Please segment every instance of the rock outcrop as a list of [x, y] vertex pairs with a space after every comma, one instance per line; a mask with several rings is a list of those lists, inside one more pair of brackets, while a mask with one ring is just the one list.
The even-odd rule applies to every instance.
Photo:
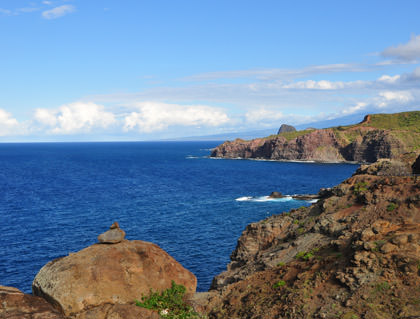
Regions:
[[64, 319], [64, 316], [50, 304], [42, 298], [26, 294], [15, 288], [11, 287], [0, 286], [0, 318], [9, 319]]
[[282, 124], [279, 129], [277, 133], [278, 134], [289, 132], [295, 132], [296, 130], [296, 128], [290, 125], [284, 124]]
[[210, 318], [257, 318], [261, 319], [286, 318], [418, 318], [420, 314], [420, 199], [420, 180], [415, 176], [397, 176], [392, 169], [400, 170], [402, 164], [382, 161], [369, 167], [363, 167], [349, 179], [332, 188], [322, 190], [319, 195], [322, 199], [310, 207], [304, 207], [248, 225], [239, 240], [226, 271], [215, 277], [210, 292], [194, 300], [203, 304]]
[[395, 114], [383, 114], [366, 116], [363, 122], [355, 125], [316, 130], [307, 130], [296, 132], [279, 133], [278, 135], [246, 141], [238, 139], [232, 142], [228, 141], [212, 150], [211, 157], [230, 158], [254, 158], [276, 160], [290, 160], [332, 162], [341, 162], [346, 161], [364, 163], [372, 163], [381, 158], [395, 159], [407, 152], [420, 153], [420, 130], [420, 111]]
[[[43, 267], [35, 277], [32, 287], [34, 295], [43, 297], [67, 316], [73, 316], [77, 318], [108, 318], [105, 314], [119, 310], [112, 305], [125, 305], [125, 311], [129, 311], [129, 305], [133, 305], [133, 301], [149, 294], [150, 290], [159, 291], [170, 288], [173, 281], [186, 287], [188, 293], [194, 293], [196, 288], [196, 277], [190, 272], [184, 268], [173, 258], [155, 244], [142, 241], [130, 241], [124, 240], [118, 243], [110, 244], [95, 244], [76, 253], [72, 253], [68, 256], [51, 261]], [[141, 310], [132, 308], [135, 314]], [[93, 317], [89, 314], [96, 313]]]

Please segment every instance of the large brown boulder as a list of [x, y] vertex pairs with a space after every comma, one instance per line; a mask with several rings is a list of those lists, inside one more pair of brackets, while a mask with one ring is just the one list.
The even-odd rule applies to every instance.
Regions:
[[54, 260], [45, 265], [35, 277], [32, 287], [34, 295], [41, 296], [53, 304], [67, 316], [80, 314], [95, 307], [101, 307], [105, 305], [132, 304], [135, 299], [139, 299], [144, 295], [148, 295], [151, 288], [155, 291], [160, 291], [170, 288], [172, 281], [185, 286], [188, 293], [194, 293], [196, 288], [196, 277], [173, 258], [155, 244], [142, 241], [124, 241], [114, 244], [96, 244], [62, 258]]
[[64, 319], [64, 317], [51, 305], [42, 298], [26, 294], [15, 288], [11, 287], [0, 286], [0, 318], [5, 319]]

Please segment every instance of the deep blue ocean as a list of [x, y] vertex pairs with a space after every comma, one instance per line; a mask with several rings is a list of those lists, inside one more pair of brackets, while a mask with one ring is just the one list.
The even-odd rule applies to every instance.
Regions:
[[318, 193], [319, 188], [333, 186], [350, 176], [358, 166], [349, 164], [328, 164], [208, 159], [210, 150], [221, 142], [118, 142], [112, 143], [58, 143], [0, 144], [0, 285], [13, 286], [30, 293], [32, 280], [42, 266], [53, 259], [81, 249], [96, 242], [99, 234], [107, 230], [115, 220], [127, 234], [127, 239], [138, 239], [156, 243], [198, 277], [198, 291], [207, 291], [213, 277], [225, 269], [238, 238], [247, 224], [310, 203], [287, 199], [267, 201], [265, 196], [276, 190], [286, 194]]

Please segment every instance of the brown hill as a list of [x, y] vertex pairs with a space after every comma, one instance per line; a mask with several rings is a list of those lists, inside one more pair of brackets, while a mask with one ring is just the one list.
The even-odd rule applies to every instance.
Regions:
[[232, 158], [253, 158], [277, 160], [294, 160], [328, 162], [341, 162], [345, 161], [360, 162], [374, 162], [380, 158], [397, 158], [407, 152], [420, 153], [420, 111], [392, 114], [383, 114], [367, 115], [362, 123], [349, 126], [342, 126], [325, 129], [315, 130], [311, 129], [302, 131], [288, 132], [248, 141], [238, 139], [234, 141], [228, 141], [216, 147], [211, 153], [211, 157]]

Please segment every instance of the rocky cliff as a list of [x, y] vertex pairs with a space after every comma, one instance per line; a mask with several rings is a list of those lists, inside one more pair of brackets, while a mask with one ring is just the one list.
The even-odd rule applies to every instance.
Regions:
[[215, 148], [211, 153], [211, 157], [232, 158], [252, 158], [276, 160], [294, 160], [328, 162], [341, 162], [345, 161], [360, 162], [374, 162], [380, 158], [397, 158], [407, 152], [420, 152], [420, 111], [394, 114], [379, 114], [366, 116], [363, 122], [355, 125], [316, 130], [312, 129], [294, 132], [286, 132], [268, 137], [246, 141], [238, 139], [234, 141], [228, 141]]
[[239, 240], [226, 271], [214, 278], [211, 292], [196, 298], [203, 299], [210, 318], [340, 318], [420, 318], [420, 179], [411, 172], [411, 163], [382, 160], [372, 165], [362, 165], [354, 175], [336, 187], [321, 190], [319, 194], [321, 198], [316, 204], [271, 217], [259, 222], [248, 225]]

